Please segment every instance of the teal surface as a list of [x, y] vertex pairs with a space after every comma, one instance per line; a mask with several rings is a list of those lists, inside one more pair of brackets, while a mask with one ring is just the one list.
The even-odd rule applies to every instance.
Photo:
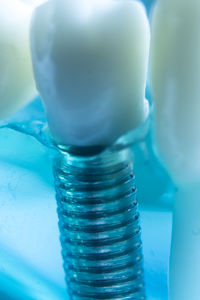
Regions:
[[[67, 300], [67, 294], [65, 290], [64, 274], [62, 266], [61, 252], [57, 222], [56, 203], [54, 196], [51, 153], [33, 138], [9, 129], [0, 129], [0, 258], [0, 299], [4, 300], [8, 299], [58, 300]], [[146, 140], [134, 147], [135, 157], [135, 168], [140, 206], [145, 260], [145, 271], [148, 300], [167, 300], [167, 269], [170, 243], [171, 227], [171, 203], [173, 195], [173, 188], [167, 175], [161, 167], [152, 151], [150, 133]], [[13, 117], [14, 121], [26, 118], [44, 120], [44, 114], [40, 99], [36, 99], [28, 108]]]

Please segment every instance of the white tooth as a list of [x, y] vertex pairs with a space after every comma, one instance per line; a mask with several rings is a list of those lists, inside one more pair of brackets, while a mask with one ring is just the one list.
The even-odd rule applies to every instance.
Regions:
[[50, 129], [55, 138], [63, 143], [84, 146], [93, 145], [110, 144], [121, 135], [142, 123], [147, 115], [147, 107], [144, 98], [148, 57], [149, 45], [149, 26], [144, 7], [138, 1], [88, 0], [54, 0], [47, 3], [37, 9], [34, 17], [31, 36], [32, 44], [33, 62], [38, 89], [45, 103]]
[[152, 91], [155, 103], [156, 138], [160, 152], [170, 173], [177, 184], [187, 184], [195, 181], [199, 182], [200, 176], [200, 1], [196, 0], [162, 0], [157, 2], [153, 15], [152, 26], [151, 70], [152, 84]]
[[0, 35], [0, 119], [8, 117], [19, 109], [29, 101], [31, 100], [36, 93], [32, 69], [29, 44], [29, 32], [32, 9], [28, 6], [17, 0], [0, 0], [0, 26], [1, 30]]
[[200, 228], [200, 0], [159, 0], [156, 5], [153, 12], [152, 23], [151, 71], [151, 78], [152, 92], [155, 103], [155, 133], [158, 151], [162, 160], [178, 188], [178, 192], [175, 199], [174, 222], [172, 243], [169, 284], [170, 282], [170, 300], [196, 300], [200, 299], [200, 286], [199, 282], [200, 274], [200, 236], [199, 232]]

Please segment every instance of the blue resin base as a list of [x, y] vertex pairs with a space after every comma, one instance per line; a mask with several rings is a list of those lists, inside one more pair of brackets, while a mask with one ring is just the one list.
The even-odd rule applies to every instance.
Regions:
[[[67, 300], [61, 254], [56, 207], [52, 170], [52, 160], [45, 148], [32, 137], [18, 133], [8, 129], [2, 129], [0, 135], [0, 216], [0, 300]], [[167, 268], [169, 252], [171, 227], [171, 200], [173, 196], [170, 180], [158, 163], [152, 150], [151, 141], [148, 136], [145, 141], [138, 142], [133, 149], [136, 161], [135, 168], [138, 191], [138, 199], [140, 203], [141, 213], [142, 236], [144, 248], [144, 256], [145, 276], [148, 300], [167, 300]], [[30, 105], [31, 118], [35, 120], [35, 112], [41, 111], [41, 104], [39, 100]], [[27, 111], [20, 116], [14, 122], [23, 120], [25, 116], [29, 119]], [[41, 113], [41, 123], [37, 123], [38, 129], [42, 127], [44, 117]], [[18, 124], [27, 131], [26, 122]]]

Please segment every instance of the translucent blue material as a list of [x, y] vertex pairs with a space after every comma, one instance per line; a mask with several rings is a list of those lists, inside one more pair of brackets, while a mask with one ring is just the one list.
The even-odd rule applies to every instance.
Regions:
[[133, 169], [133, 158], [129, 147], [135, 142], [144, 138], [149, 126], [149, 118], [141, 127], [121, 138], [107, 150], [101, 147], [81, 148], [68, 147], [55, 144], [51, 138], [42, 122], [20, 124], [16, 122], [7, 124], [7, 127], [17, 130], [35, 137], [44, 145], [54, 150], [57, 157], [54, 162], [54, 171], [62, 249], [69, 294], [72, 299], [145, 299], [143, 267], [143, 260], [139, 221], [139, 215], [137, 209], [136, 190]]
[[[25, 109], [12, 118], [7, 124], [2, 125], [5, 129], [0, 131], [0, 177], [1, 181], [0, 196], [0, 203], [1, 207], [0, 214], [1, 223], [0, 232], [0, 299], [50, 300], [69, 300], [65, 290], [64, 275], [60, 253], [59, 234], [57, 226], [56, 203], [54, 195], [53, 180], [51, 173], [51, 152], [54, 156], [55, 152], [50, 151], [37, 142], [36, 137], [44, 144], [49, 144], [48, 134], [46, 140], [43, 133], [46, 129], [46, 122], [40, 99], [38, 99]], [[157, 160], [152, 148], [151, 131], [147, 131], [143, 137], [137, 139], [132, 147], [134, 162], [134, 168], [136, 173], [137, 197], [140, 205], [142, 228], [142, 237], [144, 248], [145, 277], [148, 300], [167, 300], [167, 264], [169, 252], [171, 215], [171, 200], [173, 196], [170, 180]], [[10, 128], [27, 134], [21, 135], [9, 128]]]
[[145, 6], [148, 14], [149, 14], [152, 7], [156, 0], [141, 0], [141, 1]]

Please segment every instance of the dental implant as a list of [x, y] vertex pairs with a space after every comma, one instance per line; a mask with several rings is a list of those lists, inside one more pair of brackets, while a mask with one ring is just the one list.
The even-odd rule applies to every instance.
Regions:
[[144, 99], [149, 47], [149, 26], [143, 5], [137, 1], [93, 0], [51, 0], [36, 9], [32, 22], [31, 41], [32, 57], [36, 83], [45, 105], [49, 129], [57, 152], [53, 165], [64, 268], [70, 299], [145, 299], [141, 234], [139, 219], [131, 145], [135, 142], [135, 132], [141, 132], [148, 114], [148, 102]]
[[65, 272], [70, 294], [72, 299], [144, 299], [143, 265], [142, 248], [136, 194], [136, 189], [130, 150], [126, 149], [119, 151], [114, 151], [107, 149], [98, 154], [87, 156], [81, 149], [80, 153], [71, 153], [61, 149], [61, 153], [56, 159], [54, 165], [54, 171], [59, 221], [59, 226], [61, 234], [62, 251]]

